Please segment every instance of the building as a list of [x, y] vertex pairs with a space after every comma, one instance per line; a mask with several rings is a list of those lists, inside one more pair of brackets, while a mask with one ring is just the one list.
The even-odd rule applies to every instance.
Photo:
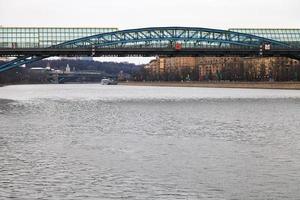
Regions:
[[250, 77], [251, 79], [258, 80], [270, 81], [274, 80], [281, 81], [295, 80], [299, 79], [298, 74], [297, 74], [300, 70], [300, 65], [299, 61], [284, 57], [270, 57], [268, 58], [244, 58], [243, 61], [244, 69], [244, 73]]
[[248, 57], [244, 58], [240, 57], [172, 57], [168, 58], [164, 57], [153, 60], [144, 68], [146, 68], [148, 80], [157, 80], [174, 81], [187, 80], [188, 77], [195, 81], [215, 81], [219, 80], [240, 81], [270, 81], [274, 80], [278, 81], [299, 80], [300, 78], [300, 65], [299, 61], [283, 57]]
[[71, 71], [71, 69], [68, 63], [65, 70], [65, 73], [70, 73]]
[[150, 78], [148, 79], [153, 80], [183, 80], [190, 76], [197, 68], [197, 67], [196, 63], [197, 59], [196, 57], [157, 57], [156, 59], [152, 60], [149, 64], [145, 66], [145, 70], [147, 71]]
[[[239, 71], [239, 70], [242, 66], [243, 62], [243, 58], [239, 57], [199, 57], [197, 61], [197, 65], [199, 69], [199, 79], [200, 81], [205, 80], [220, 80], [223, 78], [222, 75], [226, 69], [230, 68], [231, 69], [235, 69], [231, 71]], [[236, 78], [237, 77], [239, 75], [235, 74]]]
[[172, 57], [170, 58], [164, 58], [164, 72], [165, 72], [164, 76], [164, 80], [189, 80], [194, 71], [197, 67], [196, 62], [196, 57]]

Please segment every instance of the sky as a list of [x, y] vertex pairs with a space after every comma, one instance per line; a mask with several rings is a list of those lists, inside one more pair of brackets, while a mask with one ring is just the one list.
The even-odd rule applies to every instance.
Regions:
[[[223, 29], [234, 28], [300, 28], [300, 0], [146, 0], [148, 1], [140, 0], [0, 0], [0, 25], [5, 26], [36, 26], [97, 27], [115, 27], [121, 29], [166, 26], [183, 26], [213, 28]], [[133, 60], [138, 63], [146, 60], [133, 58], [128, 60]]]

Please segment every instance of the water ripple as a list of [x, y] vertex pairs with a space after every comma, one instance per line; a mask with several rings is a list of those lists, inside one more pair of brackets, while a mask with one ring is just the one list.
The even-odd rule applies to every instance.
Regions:
[[[57, 91], [57, 86], [16, 86], [0, 88], [1, 99], [0, 108], [0, 199], [117, 199], [272, 199], [299, 199], [300, 171], [300, 137], [299, 132], [300, 104], [298, 92], [251, 90], [215, 90], [163, 88], [141, 88], [135, 94], [135, 87], [123, 87], [77, 86], [62, 86], [62, 91]], [[215, 96], [214, 92], [219, 92], [221, 96]]]

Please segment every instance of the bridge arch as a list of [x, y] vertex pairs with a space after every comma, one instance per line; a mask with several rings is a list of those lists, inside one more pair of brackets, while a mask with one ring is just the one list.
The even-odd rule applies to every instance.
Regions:
[[288, 47], [289, 45], [278, 41], [253, 35], [224, 30], [202, 28], [180, 27], [158, 27], [154, 28], [132, 29], [100, 34], [68, 41], [51, 47], [67, 47], [72, 48], [92, 46], [99, 47], [111, 47], [116, 46], [129, 47], [135, 44], [141, 44], [144, 48], [148, 45], [154, 44], [158, 47], [165, 47], [164, 45], [168, 42], [179, 42], [184, 46], [193, 43], [194, 46], [187, 46], [192, 48], [201, 47], [217, 47], [224, 46], [231, 47], [229, 46], [252, 47], [258, 47], [259, 45], [267, 43], [279, 47]]

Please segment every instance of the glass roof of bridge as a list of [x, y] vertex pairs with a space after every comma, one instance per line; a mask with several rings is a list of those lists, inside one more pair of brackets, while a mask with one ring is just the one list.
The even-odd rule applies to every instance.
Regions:
[[109, 32], [117, 31], [117, 28], [95, 27], [62, 27], [0, 27], [0, 48], [9, 48], [13, 47], [28, 48], [33, 48], [40, 47], [42, 48], [47, 47], [71, 40], [88, 36]]
[[[93, 35], [101, 33], [116, 31], [116, 28], [108, 28], [94, 27], [87, 28], [71, 27], [67, 28], [61, 27], [0, 27], [0, 47], [21, 47], [25, 48], [34, 47], [48, 47], [52, 45], [58, 44], [66, 41], [74, 39]], [[300, 46], [300, 29], [261, 29], [239, 28], [232, 28], [228, 30], [237, 32], [250, 34], [275, 40], [287, 43], [294, 45]]]
[[254, 35], [271, 39], [283, 42], [290, 43], [295, 43], [300, 44], [300, 29], [259, 29], [241, 28], [231, 28], [230, 31], [233, 31], [243, 33], [250, 34]]

